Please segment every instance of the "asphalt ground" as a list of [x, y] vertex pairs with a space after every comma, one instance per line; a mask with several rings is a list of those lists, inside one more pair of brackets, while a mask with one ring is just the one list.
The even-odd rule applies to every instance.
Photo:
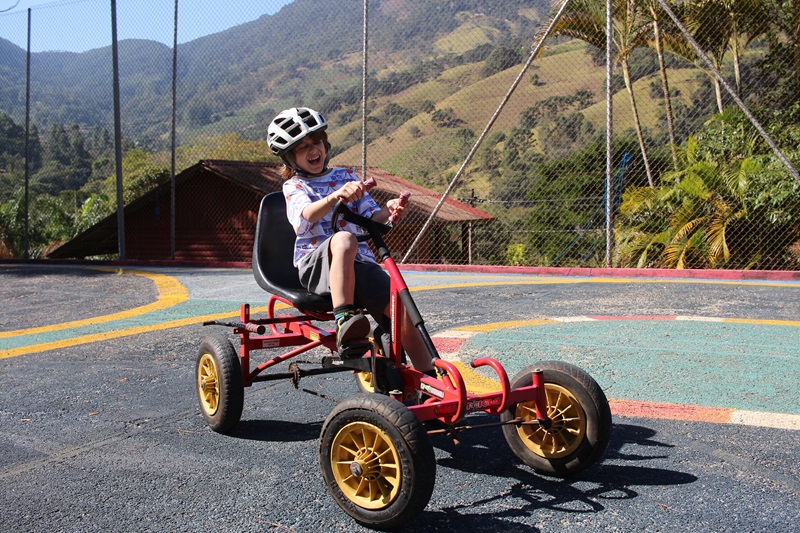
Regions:
[[[575, 479], [563, 480], [536, 475], [516, 459], [497, 429], [464, 432], [459, 446], [444, 437], [431, 437], [437, 460], [436, 488], [427, 509], [405, 530], [542, 531], [797, 531], [800, 520], [800, 283], [773, 281], [537, 277], [522, 275], [408, 272], [404, 275], [444, 357], [467, 361], [485, 354], [499, 359], [511, 374], [539, 359], [562, 359], [579, 365], [595, 377], [611, 401], [614, 424], [605, 460]], [[268, 299], [245, 270], [56, 268], [39, 265], [0, 265], [0, 499], [0, 531], [365, 531], [342, 513], [328, 495], [319, 470], [317, 442], [323, 421], [336, 403], [357, 393], [353, 378], [344, 374], [304, 379], [297, 391], [287, 382], [260, 383], [246, 390], [244, 416], [232, 436], [219, 435], [206, 428], [198, 411], [194, 381], [194, 360], [200, 339], [210, 331], [199, 323], [214, 318], [236, 319], [240, 302], [250, 302], [256, 314]], [[476, 386], [491, 386], [488, 374], [475, 377]]]

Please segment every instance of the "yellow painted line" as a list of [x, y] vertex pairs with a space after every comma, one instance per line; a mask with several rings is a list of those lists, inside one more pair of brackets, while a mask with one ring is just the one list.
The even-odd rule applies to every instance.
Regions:
[[145, 277], [152, 280], [155, 284], [158, 293], [157, 300], [153, 303], [123, 311], [102, 316], [55, 324], [46, 326], [4, 332], [0, 332], [0, 338], [6, 338], [24, 335], [31, 335], [39, 333], [56, 331], [135, 317], [151, 312], [171, 307], [188, 299], [188, 291], [177, 279], [166, 275], [134, 270], [122, 271], [116, 269], [96, 267], [92, 269], [110, 272], [117, 272]]
[[541, 285], [585, 283], [587, 280], [581, 280], [567, 279], [559, 280], [529, 279], [531, 280], [509, 281], [494, 281], [474, 282], [430, 285], [409, 287], [410, 291], [415, 292], [429, 290], [438, 290], [456, 288], [466, 288], [483, 287], [500, 286], [523, 285]]
[[[240, 316], [238, 312], [233, 313], [211, 314], [180, 319], [164, 322], [158, 324], [141, 326], [95, 334], [81, 336], [44, 343], [25, 346], [0, 352], [0, 359], [8, 358], [32, 353], [36, 353], [90, 343], [140, 334], [190, 325], [196, 325], [202, 322]], [[251, 308], [251, 313], [268, 312], [268, 307]], [[282, 306], [276, 306], [277, 310]], [[284, 303], [283, 307], [287, 307]]]
[[775, 320], [763, 319], [754, 319], [732, 318], [724, 318], [721, 322], [731, 323], [754, 324], [766, 324], [770, 325], [793, 326], [800, 326], [800, 321]]
[[[28, 329], [0, 332], [0, 338], [6, 338], [61, 330], [134, 317], [171, 307], [188, 299], [188, 292], [178, 280], [171, 276], [143, 271], [128, 270], [100, 267], [88, 267], [96, 270], [123, 273], [142, 276], [152, 280], [156, 285], [158, 296], [156, 302], [124, 311], [91, 318]], [[507, 279], [503, 281], [458, 283], [414, 287], [411, 291], [437, 290], [457, 288], [522, 285], [593, 283], [699, 283], [791, 287], [798, 287], [798, 284], [771, 283], [754, 281], [725, 281], [682, 279], [661, 279], [657, 280], [629, 278], [598, 278], [568, 279], [538, 278], [513, 281]], [[195, 324], [200, 322], [238, 316], [238, 312], [200, 316], [114, 331], [82, 336], [8, 350], [0, 353], [0, 359], [133, 335]], [[473, 332], [486, 332], [502, 328], [524, 327], [534, 325], [552, 324], [559, 321], [548, 319], [513, 321], [455, 328], [455, 330]], [[735, 319], [723, 319], [732, 322], [790, 325], [800, 325], [800, 322]], [[465, 369], [479, 381], [485, 379], [465, 366]], [[266, 311], [266, 308], [251, 309], [252, 313]], [[277, 308], [289, 307], [282, 304]], [[503, 276], [491, 276], [497, 278]]]
[[[483, 333], [513, 328], [563, 323], [570, 320], [562, 318], [560, 319], [543, 319], [497, 322], [478, 325], [457, 327], [437, 334], [437, 336], [447, 337], [458, 336], [458, 332]], [[451, 364], [455, 365], [462, 376], [468, 391], [475, 394], [484, 394], [501, 390], [499, 381], [489, 378], [477, 373], [468, 365], [459, 360], [450, 360]], [[752, 324], [763, 324], [787, 326], [800, 326], [800, 321], [725, 318], [719, 319], [712, 319], [701, 317], [686, 317], [680, 317], [681, 320], [696, 321], [710, 321]], [[754, 425], [766, 425], [761, 419]], [[785, 423], [782, 427], [789, 427]], [[797, 424], [796, 420], [792, 423]], [[584, 317], [575, 317], [579, 319]]]
[[474, 371], [470, 366], [460, 361], [450, 361], [458, 370], [464, 380], [467, 390], [474, 394], [484, 394], [492, 392], [496, 392], [501, 390], [500, 382], [483, 376]]
[[[454, 332], [471, 332], [484, 333], [504, 329], [522, 327], [554, 324], [587, 320], [593, 320], [588, 317], [563, 317], [559, 318], [550, 318], [529, 320], [498, 322], [477, 325], [456, 327], [447, 331]], [[789, 326], [796, 327], [800, 326], [800, 321], [768, 319], [726, 318], [717, 318], [686, 316], [675, 317], [677, 320], [685, 321], [730, 323]], [[446, 332], [437, 334], [440, 336], [448, 336]], [[608, 317], [604, 319], [613, 321], [615, 317]]]
[[677, 283], [700, 284], [760, 286], [800, 288], [800, 284], [794, 283], [778, 283], [755, 281], [736, 281], [693, 279], [648, 279], [626, 278], [589, 278], [573, 279], [565, 278], [561, 279], [544, 278], [540, 279], [533, 279], [513, 281], [494, 281], [459, 283], [419, 286], [409, 287], [412, 292], [431, 290], [439, 290], [457, 288], [465, 288], [520, 285], [543, 285], [566, 284], [599, 283]]
[[551, 319], [536, 319], [534, 320], [526, 320], [499, 322], [469, 326], [461, 326], [452, 329], [455, 331], [482, 332], [488, 332], [500, 329], [504, 329], [531, 326], [550, 324], [557, 324], [559, 321]]

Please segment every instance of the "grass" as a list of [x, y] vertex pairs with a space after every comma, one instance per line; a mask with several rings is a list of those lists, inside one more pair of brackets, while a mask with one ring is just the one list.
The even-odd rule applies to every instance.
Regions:
[[[588, 90], [594, 94], [595, 103], [582, 111], [585, 118], [592, 123], [597, 131], [604, 131], [606, 119], [605, 86], [605, 67], [594, 65], [585, 50], [585, 44], [579, 41], [570, 41], [548, 48], [541, 58], [535, 59], [530, 70], [524, 74], [516, 90], [507, 101], [490, 132], [507, 131], [518, 126], [521, 113], [537, 102], [555, 96], [570, 96], [581, 90]], [[434, 100], [437, 109], [452, 108], [456, 116], [477, 135], [483, 131], [520, 72], [522, 65], [517, 65], [485, 79], [481, 79], [482, 62], [448, 69], [435, 79], [412, 87], [399, 94], [384, 98], [373, 98], [370, 103], [377, 109], [391, 102], [416, 111], [424, 100]], [[404, 177], [429, 175], [433, 172], [452, 175], [461, 163], [452, 163], [453, 158], [464, 161], [472, 144], [454, 140], [454, 131], [436, 127], [428, 113], [419, 113], [392, 133], [374, 140], [368, 147], [368, 165], [380, 167]], [[657, 73], [636, 81], [634, 85], [642, 127], [653, 131], [658, 128], [659, 119], [664, 113], [662, 99], [649, 96], [651, 83], [661, 84]], [[677, 100], [682, 100], [691, 109], [690, 97], [698, 86], [697, 69], [686, 68], [669, 70], [671, 90], [681, 92]], [[619, 133], [634, 127], [629, 96], [623, 88], [614, 97], [614, 130]], [[361, 142], [335, 157], [334, 163], [356, 165], [361, 163]], [[333, 144], [354, 129], [360, 130], [360, 114], [352, 123], [331, 134]], [[538, 83], [532, 82], [534, 73]]]

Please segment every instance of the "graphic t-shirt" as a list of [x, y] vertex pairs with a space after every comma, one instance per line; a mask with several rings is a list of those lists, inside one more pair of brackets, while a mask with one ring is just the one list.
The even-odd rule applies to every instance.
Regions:
[[[336, 191], [349, 181], [358, 181], [358, 177], [349, 168], [333, 168], [324, 175], [316, 177], [305, 177], [301, 173], [283, 183], [283, 193], [286, 200], [288, 219], [297, 235], [294, 252], [294, 265], [299, 266], [307, 255], [333, 234], [331, 226], [332, 216], [332, 209], [321, 219], [312, 224], [302, 216], [303, 209], [309, 204], [322, 199]], [[361, 199], [347, 204], [351, 210], [367, 218], [380, 209], [379, 205], [366, 193]], [[359, 244], [356, 260], [363, 262], [375, 262], [375, 258], [366, 241]], [[339, 219], [340, 229], [358, 235], [366, 232], [360, 227]]]

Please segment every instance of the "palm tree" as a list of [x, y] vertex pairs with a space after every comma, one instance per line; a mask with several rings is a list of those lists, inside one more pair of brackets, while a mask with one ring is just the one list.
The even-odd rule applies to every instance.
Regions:
[[662, 266], [662, 254], [669, 240], [668, 220], [677, 207], [677, 193], [673, 187], [662, 185], [654, 188], [646, 187], [629, 187], [624, 193], [615, 231], [616, 250], [618, 255], [617, 265], [621, 267], [654, 268]]
[[[631, 78], [629, 62], [631, 55], [636, 48], [646, 46], [649, 37], [652, 33], [652, 21], [647, 14], [635, 0], [612, 0], [614, 17], [612, 31], [616, 61], [621, 67], [633, 114], [635, 127], [648, 180], [649, 186], [655, 187], [646, 148]], [[598, 0], [572, 0], [560, 18], [553, 27], [551, 35], [572, 37], [584, 41], [602, 51], [606, 51], [606, 17], [605, 2]]]
[[[727, 51], [731, 51], [737, 93], [741, 96], [742, 86], [740, 64], [743, 51], [752, 42], [769, 31], [769, 20], [763, 0], [698, 0], [675, 6], [674, 10], [703, 51], [707, 53], [717, 71], [721, 72]], [[723, 113], [722, 84], [699, 60], [696, 52], [682, 35], [672, 33], [665, 38], [665, 47], [674, 54], [690, 61], [709, 75], [714, 85], [718, 112]]]
[[[684, 24], [702, 50], [708, 55], [717, 71], [721, 72], [723, 61], [733, 33], [731, 26], [731, 20], [727, 15], [727, 9], [721, 0], [701, 0], [699, 1], [686, 3]], [[693, 62], [710, 76], [714, 85], [718, 112], [723, 113], [722, 84], [713, 74], [701, 64], [695, 50], [685, 45], [674, 51], [686, 53], [685, 57]]]
[[740, 96], [742, 95], [742, 86], [740, 66], [742, 51], [756, 39], [768, 33], [770, 28], [768, 16], [764, 0], [721, 0], [728, 9], [732, 32], [730, 45], [734, 63], [734, 73], [737, 91]]
[[[623, 197], [617, 234], [620, 264], [640, 267], [655, 266], [667, 268], [721, 268], [731, 263], [729, 231], [737, 222], [745, 220], [750, 214], [746, 198], [752, 177], [762, 169], [753, 156], [756, 137], [751, 138], [738, 156], [726, 161], [712, 161], [695, 136], [691, 136], [681, 153], [684, 169], [663, 175], [664, 185], [654, 189], [630, 188]], [[748, 267], [756, 258], [738, 257], [736, 263], [739, 267]], [[715, 119], [726, 123], [727, 118], [723, 114]]]
[[653, 44], [657, 55], [664, 99], [666, 117], [670, 142], [670, 149], [674, 170], [678, 169], [677, 142], [675, 137], [674, 120], [668, 78], [665, 65], [664, 52], [662, 40], [662, 28], [661, 21], [666, 17], [663, 17], [664, 13], [658, 0], [646, 0], [646, 6], [652, 20], [653, 30]]
[[793, 54], [794, 69], [795, 91], [794, 97], [795, 101], [800, 100], [800, 0], [764, 0], [764, 7], [768, 14], [766, 18], [776, 27], [778, 31], [783, 33], [789, 41]]

